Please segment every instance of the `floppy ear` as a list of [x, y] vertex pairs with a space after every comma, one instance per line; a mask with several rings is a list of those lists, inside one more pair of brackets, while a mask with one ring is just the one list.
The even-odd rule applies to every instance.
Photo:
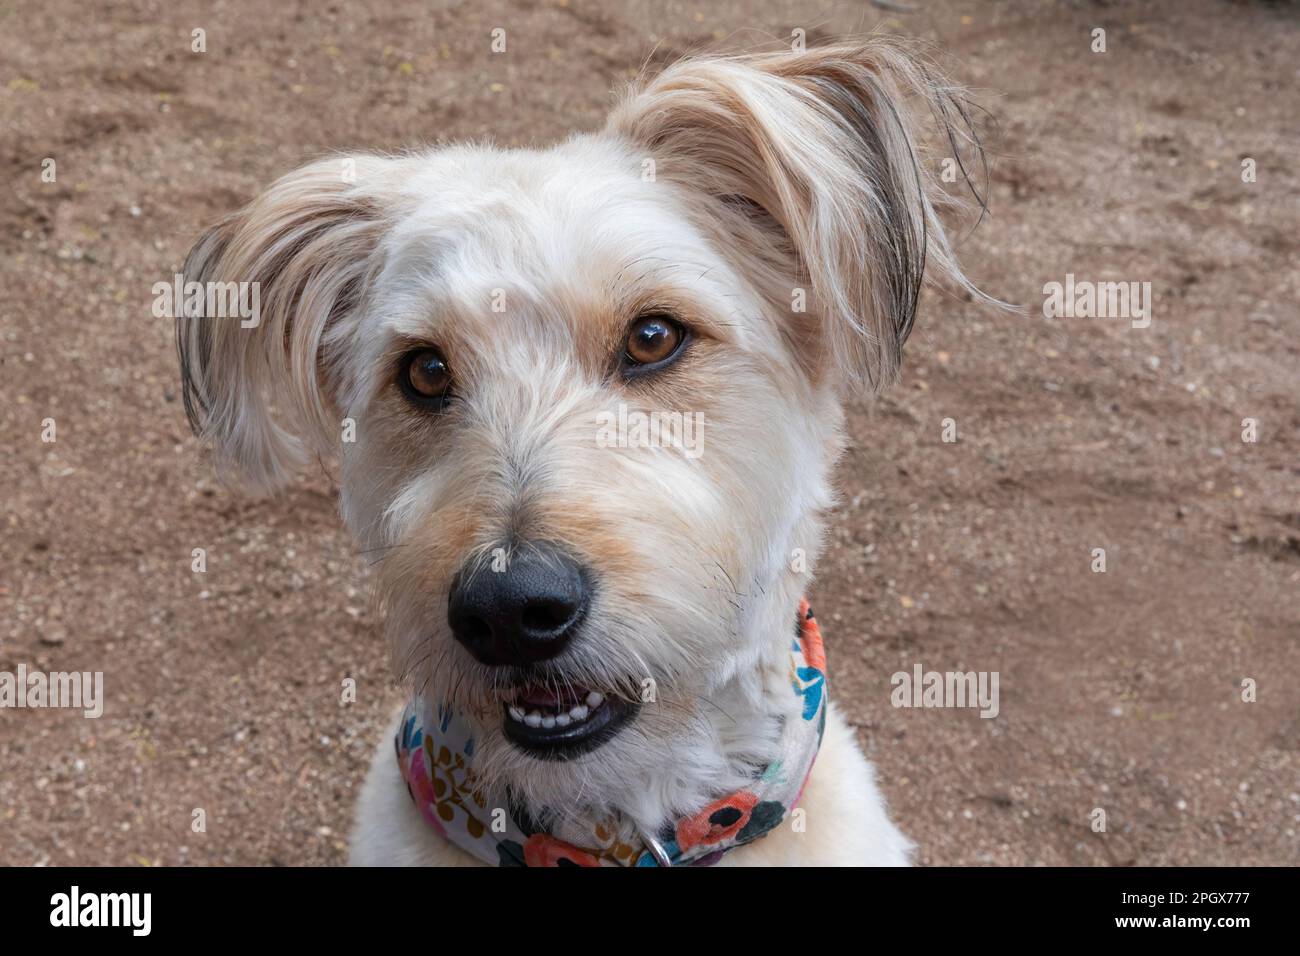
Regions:
[[[911, 330], [926, 264], [981, 298], [957, 265], [935, 208], [949, 201], [920, 150], [916, 127], [926, 111], [932, 115], [963, 179], [967, 165], [957, 149], [959, 139], [983, 161], [964, 101], [935, 71], [894, 41], [875, 39], [797, 52], [688, 60], [673, 65], [628, 98], [610, 115], [607, 130], [628, 138], [656, 158], [656, 175], [702, 189], [730, 205], [757, 207], [760, 219], [782, 234], [768, 241], [794, 257], [792, 275], [808, 285], [825, 356], [850, 378], [879, 385], [896, 377], [903, 344]], [[791, 289], [781, 291], [789, 310]]]
[[345, 314], [356, 308], [386, 223], [374, 179], [390, 159], [361, 156], [323, 160], [285, 176], [243, 210], [210, 229], [191, 250], [183, 269], [185, 283], [249, 283], [247, 300], [257, 304], [253, 318], [219, 317], [189, 301], [178, 311], [177, 335], [185, 408], [195, 434], [213, 446], [218, 470], [264, 492], [276, 489], [315, 452], [331, 449], [340, 426], [332, 404], [332, 366], [324, 347], [328, 332]]

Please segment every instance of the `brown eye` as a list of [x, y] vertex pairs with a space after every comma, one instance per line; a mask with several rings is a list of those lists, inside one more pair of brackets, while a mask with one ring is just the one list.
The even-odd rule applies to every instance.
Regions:
[[420, 404], [440, 407], [448, 401], [451, 382], [451, 374], [446, 361], [437, 349], [421, 349], [408, 354], [404, 362], [399, 382], [407, 397]]
[[655, 314], [641, 317], [631, 327], [625, 345], [625, 359], [627, 364], [634, 368], [659, 365], [674, 357], [679, 351], [687, 336], [681, 325], [668, 316]]

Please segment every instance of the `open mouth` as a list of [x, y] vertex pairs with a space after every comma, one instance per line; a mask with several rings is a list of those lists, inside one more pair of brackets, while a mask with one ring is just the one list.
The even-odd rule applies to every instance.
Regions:
[[634, 713], [633, 705], [581, 686], [558, 688], [530, 685], [522, 688], [504, 706], [504, 734], [514, 745], [532, 756], [542, 759], [568, 759], [590, 751], [614, 737]]

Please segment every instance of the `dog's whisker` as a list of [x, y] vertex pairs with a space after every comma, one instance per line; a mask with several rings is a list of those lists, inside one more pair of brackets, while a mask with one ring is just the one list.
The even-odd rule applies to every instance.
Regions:
[[353, 551], [354, 555], [358, 556], [362, 556], [382, 551], [389, 551], [408, 546], [401, 543], [380, 546], [373, 548]]

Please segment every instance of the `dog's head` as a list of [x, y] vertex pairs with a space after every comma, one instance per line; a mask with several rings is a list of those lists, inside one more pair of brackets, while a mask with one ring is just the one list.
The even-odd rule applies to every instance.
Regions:
[[939, 160], [921, 157], [913, 118], [937, 117], [945, 151], [967, 127], [964, 109], [923, 65], [891, 44], [878, 41], [795, 53], [693, 60], [674, 65], [623, 100], [602, 130], [542, 151], [460, 146], [400, 157], [354, 156], [323, 160], [289, 175], [198, 243], [185, 267], [189, 281], [258, 283], [258, 321], [187, 317], [178, 326], [188, 411], [224, 467], [269, 489], [317, 454], [338, 458], [344, 519], [379, 566], [384, 610], [399, 670], [427, 692], [453, 701], [479, 724], [477, 767], [544, 804], [653, 785], [663, 803], [690, 789], [681, 766], [716, 779], [761, 756], [773, 729], [738, 721], [781, 678], [796, 607], [815, 559], [846, 389], [895, 375], [926, 265], [964, 285], [937, 217]]

